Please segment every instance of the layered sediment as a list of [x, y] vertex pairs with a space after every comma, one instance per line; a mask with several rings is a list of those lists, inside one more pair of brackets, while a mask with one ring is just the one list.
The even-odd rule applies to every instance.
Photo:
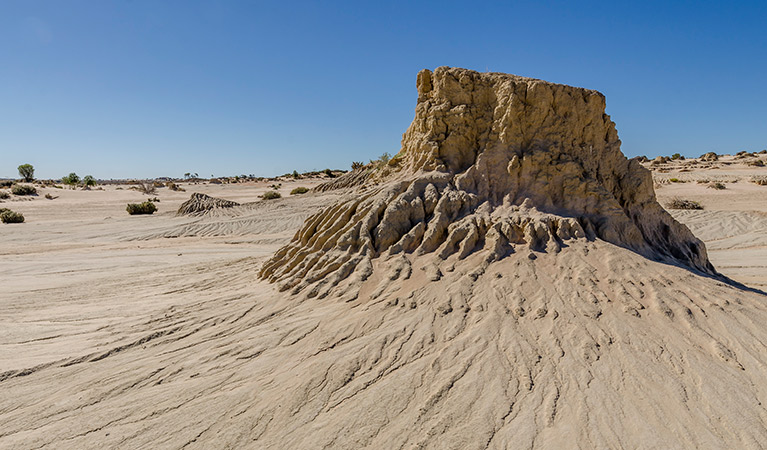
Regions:
[[395, 256], [402, 254], [410, 265], [414, 257], [433, 254], [438, 260], [463, 259], [476, 252], [487, 264], [523, 250], [533, 259], [536, 252], [560, 252], [572, 239], [601, 240], [632, 250], [648, 258], [687, 267], [708, 274], [717, 273], [708, 260], [704, 244], [666, 212], [656, 200], [650, 171], [623, 155], [615, 125], [605, 111], [605, 97], [596, 91], [500, 73], [480, 73], [464, 69], [441, 67], [434, 71], [422, 70], [417, 77], [418, 100], [414, 120], [403, 136], [401, 150], [386, 166], [365, 177], [362, 182], [378, 181], [374, 186], [311, 217], [291, 241], [265, 263], [259, 275], [297, 293], [310, 286], [309, 295], [327, 295], [333, 287], [350, 277], [365, 280], [372, 272], [374, 259], [403, 261]]

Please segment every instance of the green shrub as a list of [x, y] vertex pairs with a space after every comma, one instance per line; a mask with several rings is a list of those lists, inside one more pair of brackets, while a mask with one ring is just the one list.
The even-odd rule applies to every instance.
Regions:
[[14, 212], [10, 210], [6, 209], [0, 209], [0, 220], [4, 223], [23, 223], [25, 219], [21, 213]]
[[671, 156], [672, 161], [673, 160], [677, 160], [684, 159], [684, 158], [680, 153], [676, 153]]
[[95, 186], [97, 183], [94, 177], [90, 175], [85, 175], [87, 176], [83, 177], [82, 182], [83, 186], [87, 188], [93, 186]]
[[265, 193], [264, 193], [262, 197], [264, 200], [268, 200], [281, 198], [281, 194], [279, 192], [273, 191], [269, 191]]
[[704, 209], [702, 205], [696, 201], [688, 200], [678, 198], [674, 198], [667, 203], [667, 208], [672, 209], [696, 210], [700, 210]]
[[719, 182], [713, 182], [707, 187], [717, 190], [722, 190], [726, 189], [726, 187], [723, 183]]
[[682, 182], [677, 178], [670, 178], [669, 181], [673, 183], [677, 183]]
[[353, 161], [351, 165], [352, 170], [355, 170], [360, 169], [364, 167], [364, 163], [363, 162]]
[[308, 192], [309, 190], [308, 188], [302, 187], [297, 187], [290, 192], [291, 195], [303, 194]]
[[0, 191], [0, 199], [6, 199], [10, 198], [10, 194], [6, 191]]
[[33, 186], [23, 185], [17, 185], [12, 185], [11, 192], [15, 195], [23, 196], [26, 195], [37, 195], [37, 190]]
[[139, 204], [128, 204], [126, 210], [130, 215], [153, 214], [157, 209], [154, 203], [150, 201], [146, 201]]
[[80, 181], [80, 177], [75, 173], [73, 172], [66, 176], [62, 177], [61, 181], [64, 185], [65, 184], [69, 185], [73, 187], [77, 185]]

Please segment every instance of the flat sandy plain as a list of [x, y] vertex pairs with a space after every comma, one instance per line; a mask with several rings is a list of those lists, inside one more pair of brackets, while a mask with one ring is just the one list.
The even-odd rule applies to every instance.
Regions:
[[[288, 195], [294, 187], [318, 185], [319, 180], [282, 181], [282, 199], [266, 201], [258, 199], [270, 183], [222, 184], [181, 184], [185, 192], [157, 189], [159, 211], [152, 216], [128, 216], [125, 205], [148, 197], [126, 187], [105, 186], [103, 190], [42, 189], [33, 200], [11, 200], [0, 205], [24, 213], [27, 223], [0, 227], [0, 448], [180, 448], [228, 443], [238, 448], [244, 441], [221, 423], [259, 424], [248, 432], [260, 437], [268, 428], [270, 417], [248, 417], [259, 394], [244, 390], [250, 375], [280, 364], [267, 352], [257, 358], [265, 348], [301, 340], [305, 321], [322, 318], [329, 306], [319, 304], [303, 316], [283, 316], [280, 329], [258, 326], [283, 310], [268, 305], [276, 289], [256, 277], [261, 263], [290, 239], [306, 218], [344, 194], [337, 192]], [[736, 164], [699, 168], [673, 163], [655, 174], [657, 196], [663, 205], [674, 196], [701, 202], [705, 210], [670, 212], [705, 242], [713, 265], [724, 275], [755, 290], [767, 290], [767, 187], [749, 182], [752, 176], [767, 176], [767, 168]], [[176, 209], [195, 192], [249, 204], [200, 216], [176, 216]], [[311, 431], [298, 440], [284, 443], [288, 449], [306, 447]], [[724, 181], [725, 190], [714, 190], [697, 181]], [[276, 447], [280, 440], [266, 441], [262, 445]], [[322, 445], [332, 447], [335, 438], [327, 438]], [[268, 399], [267, 393], [270, 387], [268, 382], [260, 387]], [[53, 200], [44, 199], [46, 192], [59, 197]], [[314, 408], [312, 399], [306, 398], [307, 409]]]

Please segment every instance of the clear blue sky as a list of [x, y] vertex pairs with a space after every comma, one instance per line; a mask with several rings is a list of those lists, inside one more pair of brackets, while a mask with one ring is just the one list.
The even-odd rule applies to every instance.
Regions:
[[245, 174], [267, 175], [326, 168], [348, 168], [351, 161], [372, 159], [384, 152], [397, 153], [402, 135], [413, 117], [416, 98], [415, 77], [419, 70], [443, 65], [513, 73], [602, 91], [628, 156], [680, 153], [693, 157], [708, 151], [729, 152], [767, 149], [767, 1], [713, 2], [709, 1], [487, 2], [351, 2], [96, 0], [3, 0], [0, 4], [0, 176], [17, 176], [16, 165], [32, 162], [40, 178], [56, 178], [73, 171], [102, 178], [177, 176], [194, 171], [202, 176]]

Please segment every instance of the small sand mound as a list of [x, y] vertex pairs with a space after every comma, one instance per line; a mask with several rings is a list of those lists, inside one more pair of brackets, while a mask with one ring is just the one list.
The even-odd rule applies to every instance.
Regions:
[[338, 189], [355, 187], [363, 185], [370, 177], [373, 172], [372, 168], [366, 167], [356, 169], [330, 181], [320, 184], [313, 189], [318, 192], [324, 192]]
[[203, 214], [217, 208], [229, 208], [239, 206], [239, 203], [223, 199], [213, 197], [200, 193], [193, 193], [190, 199], [182, 204], [177, 211], [177, 215], [188, 215]]

